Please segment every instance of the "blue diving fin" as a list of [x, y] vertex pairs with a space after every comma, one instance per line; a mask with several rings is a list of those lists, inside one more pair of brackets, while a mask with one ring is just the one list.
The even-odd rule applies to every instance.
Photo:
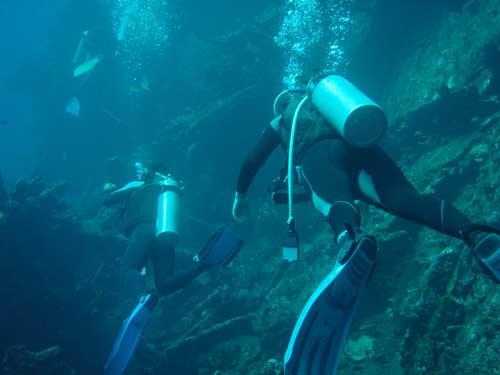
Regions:
[[235, 257], [242, 247], [244, 243], [234, 232], [227, 228], [220, 230], [213, 234], [198, 255], [195, 256], [194, 260], [204, 266], [209, 268], [221, 265], [225, 266]]
[[483, 238], [478, 242], [474, 248], [474, 253], [482, 268], [485, 273], [496, 283], [500, 283], [500, 235], [496, 233], [490, 233]]
[[121, 375], [125, 370], [129, 361], [133, 355], [137, 346], [141, 334], [151, 314], [152, 309], [157, 301], [158, 297], [153, 294], [149, 294], [141, 298], [139, 304], [135, 307], [130, 316], [125, 319], [123, 323], [120, 331], [116, 339], [111, 353], [105, 365], [104, 372], [105, 375]]
[[375, 265], [377, 242], [371, 237], [363, 236], [356, 244], [348, 258], [338, 262], [330, 274], [323, 280], [305, 305], [297, 321], [287, 348], [284, 359], [285, 375], [334, 375], [339, 361], [339, 357], [348, 333], [360, 291], [366, 283]]

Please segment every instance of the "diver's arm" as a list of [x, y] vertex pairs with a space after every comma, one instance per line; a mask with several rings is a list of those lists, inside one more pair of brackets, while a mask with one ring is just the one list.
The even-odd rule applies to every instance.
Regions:
[[260, 169], [265, 163], [272, 153], [280, 143], [280, 138], [277, 132], [272, 126], [268, 126], [262, 134], [258, 142], [247, 156], [241, 167], [239, 177], [237, 182], [236, 191], [239, 194], [245, 194], [248, 190], [254, 178]]
[[113, 191], [107, 194], [104, 199], [103, 202], [104, 205], [108, 206], [120, 203], [128, 199], [132, 193], [144, 185], [144, 182], [140, 181], [132, 181], [121, 188]]
[[245, 195], [253, 180], [257, 173], [272, 153], [280, 143], [280, 138], [272, 123], [263, 132], [258, 142], [247, 156], [241, 168], [236, 188], [232, 211], [233, 218], [241, 223], [249, 217], [249, 209], [247, 200]]

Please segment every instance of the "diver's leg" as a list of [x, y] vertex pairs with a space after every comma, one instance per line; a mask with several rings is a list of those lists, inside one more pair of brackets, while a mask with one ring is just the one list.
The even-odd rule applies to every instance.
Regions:
[[163, 278], [160, 284], [157, 283], [156, 285], [160, 293], [165, 296], [173, 293], [183, 288], [189, 284], [202, 273], [206, 270], [199, 264], [194, 262], [188, 269], [176, 272], [173, 276], [167, 278]]
[[183, 288], [191, 282], [205, 270], [199, 263], [193, 262], [192, 266], [187, 269], [180, 271], [174, 273], [175, 265], [175, 245], [168, 239], [157, 238], [152, 248], [151, 258], [154, 270], [154, 276], [156, 288], [161, 295], [165, 296], [175, 292]]
[[[500, 231], [489, 226], [472, 224], [466, 216], [451, 204], [433, 195], [424, 195], [419, 193], [405, 177], [392, 159], [379, 148], [374, 148], [367, 151], [363, 168], [360, 174], [359, 186], [361, 194], [387, 211], [401, 217], [430, 227], [440, 232], [463, 240], [472, 247], [475, 255], [484, 272], [496, 283], [500, 283]], [[376, 197], [368, 197], [368, 191], [377, 192]]]
[[304, 174], [313, 191], [324, 200], [331, 203], [327, 213], [329, 223], [334, 233], [336, 238], [347, 229], [358, 232], [360, 227], [361, 221], [360, 213], [354, 203], [353, 182], [353, 167], [351, 149], [342, 140], [325, 140], [313, 145], [308, 151], [302, 163]]
[[155, 270], [155, 281], [157, 289], [162, 295], [168, 295], [185, 287], [203, 272], [218, 266], [224, 266], [230, 263], [240, 250], [244, 244], [237, 234], [228, 228], [223, 228], [212, 235], [198, 254], [193, 259], [192, 263], [186, 268], [174, 274], [174, 267], [175, 247], [169, 239], [157, 240], [153, 248], [152, 255], [152, 259]]
[[433, 195], [426, 195], [419, 193], [415, 187], [410, 183], [396, 163], [378, 146], [363, 150], [364, 157], [360, 159], [358, 178], [358, 185], [360, 196], [366, 200], [397, 216], [425, 225], [442, 233], [458, 238], [462, 238], [461, 229], [471, 224], [468, 218], [450, 203]]
[[125, 255], [124, 262], [126, 267], [130, 270], [141, 271], [146, 263], [149, 249], [154, 239], [154, 226], [147, 224], [142, 224], [137, 226], [133, 229]]
[[325, 200], [332, 202], [328, 215], [329, 222], [335, 234], [336, 241], [340, 248], [338, 260], [332, 270], [318, 286], [305, 305], [296, 323], [285, 354], [285, 375], [311, 375], [334, 374], [347, 336], [359, 296], [373, 269], [377, 247], [375, 239], [360, 233], [360, 215], [354, 203], [353, 178], [353, 162], [355, 156], [344, 142], [328, 140], [318, 143], [311, 148], [303, 162], [304, 175], [316, 194]]
[[124, 259], [125, 271], [125, 289], [134, 291], [134, 295], [143, 291], [145, 287], [145, 282], [144, 278], [141, 274], [142, 269], [146, 263], [150, 247], [154, 240], [154, 226], [147, 224], [142, 224], [135, 227], [130, 238]]
[[[121, 329], [116, 338], [110, 355], [105, 365], [104, 372], [105, 375], [114, 375], [123, 373], [137, 346], [141, 334], [145, 326], [158, 299], [157, 293], [149, 293], [141, 297], [139, 303], [133, 308], [131, 313], [123, 322]], [[154, 225], [150, 224], [142, 224], [134, 228], [130, 240], [125, 256], [125, 264], [126, 268], [125, 277], [125, 291], [132, 291], [135, 297], [145, 291], [145, 281], [140, 272], [146, 263], [149, 250], [154, 240]]]

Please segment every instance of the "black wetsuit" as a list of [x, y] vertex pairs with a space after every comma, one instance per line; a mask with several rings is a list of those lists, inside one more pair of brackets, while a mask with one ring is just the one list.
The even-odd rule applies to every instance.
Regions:
[[198, 276], [204, 271], [203, 267], [198, 263], [193, 262], [191, 266], [186, 269], [175, 271], [175, 246], [170, 242], [162, 241], [156, 237], [155, 226], [146, 222], [135, 227], [132, 232], [125, 256], [125, 265], [127, 269], [140, 272], [150, 258], [153, 269], [156, 289], [162, 295], [168, 295], [182, 289]]
[[[432, 195], [423, 195], [410, 183], [396, 164], [379, 146], [364, 148], [355, 148], [339, 138], [323, 140], [315, 144], [306, 151], [301, 163], [305, 176], [313, 191], [331, 205], [328, 214], [328, 220], [335, 234], [339, 234], [349, 226], [355, 230], [359, 229], [361, 218], [353, 200], [359, 200], [375, 205], [392, 214], [425, 225], [448, 235], [461, 238], [460, 230], [470, 225], [469, 220], [459, 211], [450, 204]], [[243, 194], [247, 191], [253, 179], [260, 168], [281, 142], [280, 135], [269, 125], [263, 133], [259, 141], [243, 163], [238, 180], [236, 191]]]

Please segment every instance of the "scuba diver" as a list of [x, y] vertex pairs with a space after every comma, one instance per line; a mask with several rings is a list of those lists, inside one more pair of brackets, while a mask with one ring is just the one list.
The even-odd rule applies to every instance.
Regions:
[[155, 289], [142, 296], [139, 303], [124, 321], [121, 330], [116, 339], [111, 353], [105, 366], [105, 375], [117, 375], [122, 374], [134, 352], [141, 333], [159, 299], [183, 288], [204, 272], [214, 267], [227, 265], [236, 255], [243, 245], [242, 240], [228, 228], [215, 232], [204, 247], [193, 259], [191, 266], [186, 269], [175, 272], [175, 249], [179, 238], [180, 198], [183, 188], [182, 184], [170, 175], [162, 173], [164, 169], [160, 163], [154, 163], [147, 169], [140, 163], [136, 163], [137, 179], [118, 189], [111, 184], [104, 185], [108, 192], [104, 201], [104, 205], [124, 204], [123, 216], [126, 234], [130, 236], [129, 244], [125, 255], [126, 281], [134, 289], [145, 285], [141, 270], [150, 262], [154, 276]]
[[335, 266], [320, 284], [306, 303], [295, 325], [284, 358], [285, 375], [314, 375], [334, 374], [358, 299], [359, 293], [366, 283], [374, 267], [377, 249], [376, 239], [361, 230], [362, 218], [355, 201], [363, 201], [402, 218], [427, 226], [447, 235], [464, 240], [471, 248], [483, 271], [496, 283], [500, 283], [500, 236], [498, 230], [490, 226], [474, 224], [448, 202], [431, 195], [420, 194], [404, 175], [399, 167], [376, 143], [383, 135], [387, 127], [387, 119], [382, 109], [346, 79], [335, 74], [323, 74], [312, 78], [305, 89], [284, 91], [276, 99], [274, 105], [275, 116], [243, 163], [238, 178], [232, 212], [236, 221], [244, 221], [249, 215], [247, 192], [256, 174], [279, 144], [288, 152], [287, 163], [278, 182], [273, 185], [272, 198], [278, 203], [289, 203], [288, 229], [283, 246], [283, 259], [290, 261], [298, 260], [299, 241], [295, 225], [293, 202], [311, 201], [316, 209], [325, 217], [334, 233], [334, 240], [339, 249]]

